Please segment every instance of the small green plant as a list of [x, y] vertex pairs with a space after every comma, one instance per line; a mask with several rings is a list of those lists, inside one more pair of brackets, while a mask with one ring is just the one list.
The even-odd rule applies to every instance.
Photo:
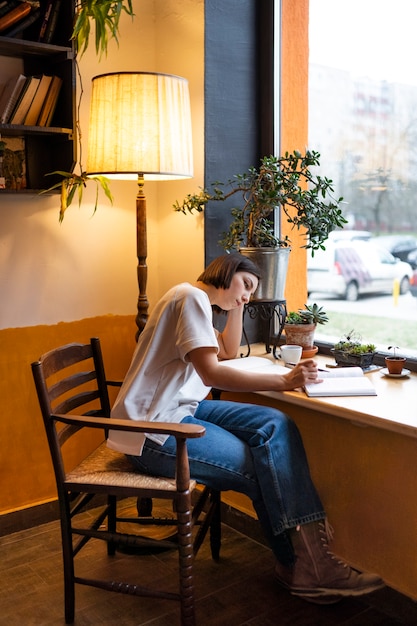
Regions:
[[352, 330], [344, 336], [341, 340], [334, 345], [334, 349], [342, 351], [349, 354], [353, 354], [357, 355], [371, 353], [376, 351], [376, 345], [371, 343], [366, 344], [361, 342], [361, 336], [353, 330]]
[[393, 351], [393, 356], [389, 358], [393, 358], [396, 359], [398, 358], [396, 352], [396, 350], [399, 350], [399, 347], [397, 346], [388, 346], [388, 350]]
[[305, 309], [299, 309], [297, 312], [293, 311], [288, 313], [285, 321], [286, 324], [326, 324], [329, 320], [327, 314], [324, 309], [315, 303], [309, 305], [305, 304]]
[[299, 312], [293, 311], [292, 311], [287, 314], [285, 321], [286, 324], [300, 324], [304, 323], [302, 318]]

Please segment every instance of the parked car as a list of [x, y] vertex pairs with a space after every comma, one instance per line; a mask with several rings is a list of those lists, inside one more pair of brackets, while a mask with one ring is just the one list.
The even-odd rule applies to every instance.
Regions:
[[331, 231], [329, 235], [329, 241], [343, 241], [350, 240], [348, 241], [361, 240], [370, 240], [372, 237], [372, 233], [369, 231], [348, 229], [339, 230]]
[[410, 264], [413, 269], [417, 269], [417, 249], [412, 251], [408, 254], [406, 261]]
[[410, 279], [410, 292], [411, 292], [413, 296], [417, 297], [417, 269], [415, 269], [414, 268], [413, 273]]
[[308, 272], [307, 284], [309, 293], [318, 292], [334, 294], [349, 301], [356, 301], [359, 295], [368, 295], [378, 293], [392, 293], [394, 285], [394, 280], [398, 281], [400, 293], [404, 294], [408, 292], [413, 271], [410, 265], [396, 258], [386, 250], [369, 241], [342, 241], [334, 242], [328, 241], [325, 250], [320, 250], [309, 256], [307, 268]]
[[400, 259], [401, 261], [410, 262], [409, 257], [410, 253], [417, 253], [417, 240], [415, 237], [406, 235], [390, 235], [384, 236], [377, 237], [373, 240], [377, 245], [385, 248], [394, 256]]

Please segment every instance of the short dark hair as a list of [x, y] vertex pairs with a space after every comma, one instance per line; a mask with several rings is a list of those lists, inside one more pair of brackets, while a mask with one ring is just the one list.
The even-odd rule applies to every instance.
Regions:
[[252, 274], [261, 280], [261, 273], [257, 265], [248, 258], [239, 253], [221, 255], [213, 260], [202, 273], [197, 280], [207, 284], [212, 285], [217, 288], [229, 289], [233, 276], [238, 272], [247, 272]]

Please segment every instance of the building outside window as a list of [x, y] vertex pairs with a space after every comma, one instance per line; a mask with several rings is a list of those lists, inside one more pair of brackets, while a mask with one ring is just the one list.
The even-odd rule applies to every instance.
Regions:
[[[335, 197], [344, 196], [343, 212], [348, 222], [345, 230], [354, 231], [348, 238], [361, 238], [367, 241], [336, 243], [334, 238], [326, 246], [326, 253], [308, 261], [308, 289], [310, 302], [318, 302], [327, 310], [331, 319], [330, 323], [317, 329], [316, 337], [332, 342], [354, 329], [367, 342], [373, 341], [381, 351], [394, 344], [409, 355], [417, 357], [416, 319], [417, 315], [417, 282], [412, 294], [408, 289], [407, 279], [416, 279], [417, 255], [417, 72], [415, 68], [417, 45], [414, 30], [417, 19], [417, 3], [413, 0], [399, 0], [395, 3], [383, 0], [310, 0], [309, 35], [309, 147], [321, 154], [320, 173], [334, 181]], [[346, 286], [352, 281], [353, 261], [349, 265], [350, 275], [337, 258], [341, 248], [352, 250], [359, 256], [364, 285], [381, 286], [381, 292], [371, 293], [364, 286], [338, 293], [327, 291], [333, 283], [332, 273], [337, 269]], [[322, 283], [317, 282], [317, 268], [321, 265]], [[390, 272], [384, 283], [380, 274], [383, 269]], [[390, 252], [398, 260], [393, 262]]]

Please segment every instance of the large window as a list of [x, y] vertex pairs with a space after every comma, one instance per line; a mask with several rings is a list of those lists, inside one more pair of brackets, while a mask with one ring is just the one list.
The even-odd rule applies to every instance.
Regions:
[[[415, 28], [417, 21], [417, 1], [408, 0], [310, 0], [309, 37], [309, 148], [321, 153], [320, 173], [334, 181], [335, 195], [344, 197], [343, 211], [348, 221], [347, 229], [364, 232], [355, 234], [371, 241], [338, 243], [332, 240], [326, 247], [326, 258], [309, 259], [308, 287], [310, 302], [318, 302], [327, 310], [331, 319], [330, 323], [317, 329], [316, 335], [333, 342], [353, 329], [366, 341], [372, 341], [385, 351], [389, 345], [399, 346], [402, 351], [417, 356], [417, 337], [416, 333], [417, 299], [408, 290], [407, 277], [410, 272], [390, 257], [375, 259], [375, 248], [387, 250], [417, 266], [417, 73], [415, 62], [417, 51]], [[359, 257], [361, 280], [368, 284], [379, 281], [381, 292], [369, 293], [363, 286], [355, 290], [352, 277], [355, 261]], [[345, 273], [338, 255], [342, 247], [347, 250], [351, 248], [356, 257], [349, 257]], [[314, 275], [314, 263], [316, 269], [321, 264], [322, 288]], [[395, 274], [383, 283], [381, 272], [386, 270]], [[337, 283], [338, 292], [325, 292], [333, 282]], [[346, 290], [340, 287], [341, 280], [345, 280]]]

